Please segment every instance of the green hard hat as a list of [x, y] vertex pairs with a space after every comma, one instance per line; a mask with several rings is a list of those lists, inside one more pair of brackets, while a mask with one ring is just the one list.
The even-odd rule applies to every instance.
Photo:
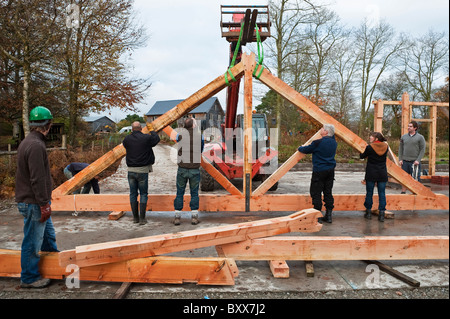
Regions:
[[53, 119], [53, 117], [49, 109], [45, 107], [41, 106], [37, 106], [31, 110], [29, 118], [29, 121], [40, 121]]

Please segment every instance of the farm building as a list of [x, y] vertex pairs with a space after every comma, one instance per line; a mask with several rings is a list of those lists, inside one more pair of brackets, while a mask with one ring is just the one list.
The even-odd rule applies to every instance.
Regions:
[[115, 131], [116, 123], [106, 116], [90, 116], [88, 117], [83, 117], [83, 120], [87, 123], [89, 127], [90, 133], [105, 132], [113, 132]]
[[[198, 121], [200, 121], [201, 130], [211, 127], [220, 127], [220, 125], [224, 119], [224, 112], [222, 107], [217, 97], [211, 97], [186, 115], [179, 119], [177, 122], [178, 125], [182, 124], [185, 118], [189, 117], [193, 117]], [[171, 109], [183, 101], [184, 100], [167, 100], [163, 101], [157, 101], [149, 111], [145, 115], [145, 117], [148, 122], [151, 122]]]

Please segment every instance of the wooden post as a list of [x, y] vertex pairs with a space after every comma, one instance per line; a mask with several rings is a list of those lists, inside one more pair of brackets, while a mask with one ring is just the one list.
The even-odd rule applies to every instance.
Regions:
[[431, 121], [429, 125], [429, 165], [428, 163], [429, 169], [429, 174], [430, 176], [434, 176], [436, 171], [435, 169], [436, 161], [436, 144], [437, 122], [437, 105], [432, 105], [430, 108], [430, 117]]
[[244, 156], [243, 179], [243, 187], [245, 199], [245, 210], [246, 212], [250, 211], [250, 199], [252, 187], [252, 161], [253, 163], [252, 154], [252, 84], [252, 74], [256, 64], [254, 54], [248, 55], [244, 53], [242, 59], [245, 71], [244, 72]]
[[411, 109], [410, 105], [409, 96], [407, 92], [404, 92], [402, 96], [402, 102], [401, 100], [402, 110], [401, 131], [401, 135], [407, 134], [408, 132], [408, 125], [411, 119]]
[[384, 105], [382, 100], [380, 99], [379, 99], [375, 102], [374, 107], [374, 131], [382, 133], [382, 125], [384, 109]]

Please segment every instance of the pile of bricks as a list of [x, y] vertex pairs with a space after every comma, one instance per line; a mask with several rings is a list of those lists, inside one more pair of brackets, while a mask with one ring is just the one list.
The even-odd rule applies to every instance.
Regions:
[[449, 176], [431, 176], [431, 183], [442, 185], [449, 185]]

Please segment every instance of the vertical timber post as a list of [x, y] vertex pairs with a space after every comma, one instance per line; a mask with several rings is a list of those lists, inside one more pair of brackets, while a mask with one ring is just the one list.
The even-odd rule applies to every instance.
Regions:
[[429, 127], [429, 174], [430, 176], [434, 176], [436, 171], [435, 167], [436, 161], [436, 145], [437, 123], [437, 105], [432, 105], [430, 108], [430, 119], [431, 119]]
[[401, 107], [402, 105], [401, 130], [401, 135], [407, 134], [408, 132], [408, 125], [411, 120], [411, 109], [410, 105], [409, 96], [407, 92], [404, 92], [402, 96]]
[[243, 179], [243, 184], [245, 200], [245, 211], [250, 212], [250, 201], [252, 186], [251, 179], [252, 181], [252, 73], [255, 66], [255, 55], [252, 53], [251, 55], [243, 54], [244, 72], [244, 156]]

